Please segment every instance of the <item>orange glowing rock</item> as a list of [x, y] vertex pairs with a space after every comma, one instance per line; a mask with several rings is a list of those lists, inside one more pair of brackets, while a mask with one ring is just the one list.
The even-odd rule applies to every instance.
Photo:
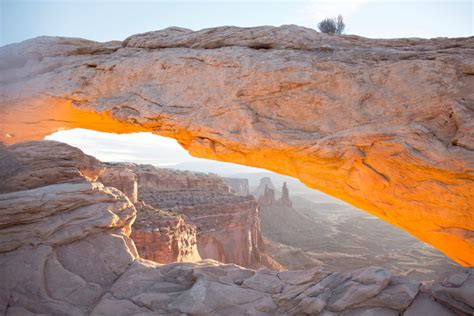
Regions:
[[9, 143], [30, 139], [39, 139], [61, 128], [78, 127], [117, 133], [148, 131], [177, 139], [192, 155], [263, 168], [298, 178], [306, 184], [350, 203], [410, 232], [421, 240], [429, 243], [462, 265], [474, 265], [474, 75], [474, 38], [424, 40], [418, 39], [375, 40], [352, 36], [330, 36], [294, 26], [243, 29], [228, 27], [195, 32], [176, 28], [133, 36], [121, 43], [103, 43], [61, 38], [41, 38], [0, 49], [0, 86], [2, 93], [0, 103], [0, 140]]

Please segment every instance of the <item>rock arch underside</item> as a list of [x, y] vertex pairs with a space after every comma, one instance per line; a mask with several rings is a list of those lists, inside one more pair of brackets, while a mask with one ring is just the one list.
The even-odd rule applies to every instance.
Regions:
[[330, 36], [297, 26], [247, 28], [225, 27], [197, 31], [175, 28], [135, 35], [124, 40], [104, 43], [72, 38], [42, 37], [0, 48], [0, 140], [8, 144], [41, 138], [58, 130], [78, 127], [117, 133], [147, 131], [174, 138], [194, 156], [263, 168], [298, 178], [309, 186], [337, 197], [404, 229], [423, 241], [429, 243], [463, 266], [474, 265], [474, 38], [400, 39], [371, 39], [355, 36]]

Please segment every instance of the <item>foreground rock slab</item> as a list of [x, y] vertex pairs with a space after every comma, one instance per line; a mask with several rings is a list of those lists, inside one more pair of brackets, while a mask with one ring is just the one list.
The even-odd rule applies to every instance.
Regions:
[[0, 140], [11, 143], [27, 139], [39, 139], [61, 128], [79, 127], [111, 132], [149, 131], [176, 138], [192, 155], [264, 168], [296, 177], [309, 186], [344, 200], [406, 230], [420, 239], [431, 244], [459, 263], [468, 266], [474, 264], [474, 206], [474, 37], [458, 38], [373, 40], [356, 36], [329, 36], [309, 29], [292, 26], [247, 28], [221, 27], [194, 32], [188, 29], [174, 28], [132, 36], [122, 42], [99, 43], [81, 39], [42, 37], [0, 48], [0, 110], [2, 114], [0, 125]]

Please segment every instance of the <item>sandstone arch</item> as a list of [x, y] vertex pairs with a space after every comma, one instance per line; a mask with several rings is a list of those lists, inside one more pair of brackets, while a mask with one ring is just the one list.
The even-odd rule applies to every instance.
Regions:
[[375, 40], [352, 36], [333, 37], [295, 26], [248, 28], [225, 27], [194, 32], [179, 27], [132, 36], [122, 42], [99, 43], [80, 39], [43, 37], [0, 48], [0, 140], [9, 143], [30, 139], [39, 139], [61, 128], [79, 127], [112, 132], [148, 131], [176, 138], [192, 155], [264, 168], [298, 178], [308, 185], [344, 200], [406, 230], [464, 265], [474, 265], [474, 38], [424, 40], [420, 39]]

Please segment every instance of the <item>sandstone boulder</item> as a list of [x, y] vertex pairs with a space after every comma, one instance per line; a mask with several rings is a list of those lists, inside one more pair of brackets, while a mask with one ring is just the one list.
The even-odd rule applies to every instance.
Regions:
[[474, 314], [474, 274], [472, 269], [460, 269], [448, 273], [431, 287], [431, 295], [438, 300], [450, 306], [454, 309], [469, 314]]
[[101, 162], [91, 156], [85, 154], [77, 148], [61, 143], [54, 141], [43, 141], [39, 147], [37, 142], [24, 142], [9, 147], [7, 152], [5, 146], [0, 147], [0, 164], [2, 167], [0, 170], [0, 193], [2, 193], [32, 189], [50, 184], [56, 184], [66, 182], [82, 182], [85, 180], [90, 180], [95, 181], [97, 178], [105, 169]]
[[419, 294], [416, 298], [412, 303], [408, 309], [402, 314], [405, 316], [411, 316], [426, 315], [453, 316], [457, 314], [448, 308], [439, 303], [435, 301], [432, 297], [425, 294]]

